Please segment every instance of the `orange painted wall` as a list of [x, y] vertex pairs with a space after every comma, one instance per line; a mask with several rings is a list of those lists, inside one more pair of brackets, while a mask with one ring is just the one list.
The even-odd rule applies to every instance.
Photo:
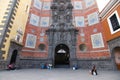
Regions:
[[109, 41], [115, 38], [120, 37], [120, 31], [113, 34], [111, 34], [110, 29], [108, 24], [107, 19], [113, 12], [117, 10], [119, 17], [120, 19], [120, 4], [118, 4], [114, 9], [113, 8], [111, 12], [108, 12], [110, 13], [106, 15], [105, 18], [102, 19], [102, 25], [104, 29], [104, 33], [107, 41]]

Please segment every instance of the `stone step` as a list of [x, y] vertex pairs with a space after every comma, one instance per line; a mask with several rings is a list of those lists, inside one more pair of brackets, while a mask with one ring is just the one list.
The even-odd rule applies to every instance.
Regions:
[[70, 68], [70, 65], [55, 65], [55, 68]]

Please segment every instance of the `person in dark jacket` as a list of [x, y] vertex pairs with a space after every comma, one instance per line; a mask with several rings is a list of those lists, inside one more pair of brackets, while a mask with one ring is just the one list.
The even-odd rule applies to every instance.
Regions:
[[94, 65], [91, 71], [91, 74], [94, 75], [98, 75], [97, 70], [95, 65]]

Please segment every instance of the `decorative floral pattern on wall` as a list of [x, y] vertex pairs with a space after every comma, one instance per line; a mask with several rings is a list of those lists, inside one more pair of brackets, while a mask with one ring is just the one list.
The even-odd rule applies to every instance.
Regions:
[[25, 47], [31, 48], [35, 48], [36, 44], [36, 39], [37, 37], [35, 35], [31, 34], [27, 34], [26, 42]]
[[79, 10], [83, 9], [82, 8], [82, 2], [80, 1], [75, 1], [74, 4], [74, 9]]
[[49, 17], [41, 17], [41, 21], [40, 26], [43, 27], [48, 27], [49, 25]]
[[95, 4], [95, 0], [85, 0], [86, 6], [87, 8]]
[[31, 14], [30, 20], [30, 24], [35, 26], [39, 26], [39, 16], [35, 15], [36, 14]]
[[93, 48], [103, 48], [104, 47], [103, 36], [102, 38], [102, 33], [99, 33], [91, 35], [91, 39]]
[[88, 15], [88, 22], [89, 26], [99, 23], [98, 13], [96, 12], [93, 13]]
[[50, 10], [50, 7], [51, 3], [49, 2], [44, 2], [43, 6], [43, 10]]
[[84, 23], [84, 17], [82, 16], [78, 16], [80, 17], [75, 17], [75, 22], [77, 27], [84, 27], [85, 26]]
[[42, 4], [41, 0], [34, 0], [34, 4], [33, 4], [35, 8], [39, 9], [40, 10], [41, 10]]

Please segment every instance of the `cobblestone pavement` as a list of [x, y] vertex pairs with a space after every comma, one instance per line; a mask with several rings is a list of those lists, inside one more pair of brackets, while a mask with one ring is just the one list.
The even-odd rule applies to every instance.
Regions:
[[57, 68], [59, 69], [46, 70], [48, 69], [40, 70], [42, 69], [24, 69], [9, 71], [0, 71], [0, 80], [120, 80], [120, 71], [98, 71], [98, 75], [96, 76], [94, 76], [90, 75], [89, 70], [75, 70], [75, 71], [71, 69], [61, 69]]

